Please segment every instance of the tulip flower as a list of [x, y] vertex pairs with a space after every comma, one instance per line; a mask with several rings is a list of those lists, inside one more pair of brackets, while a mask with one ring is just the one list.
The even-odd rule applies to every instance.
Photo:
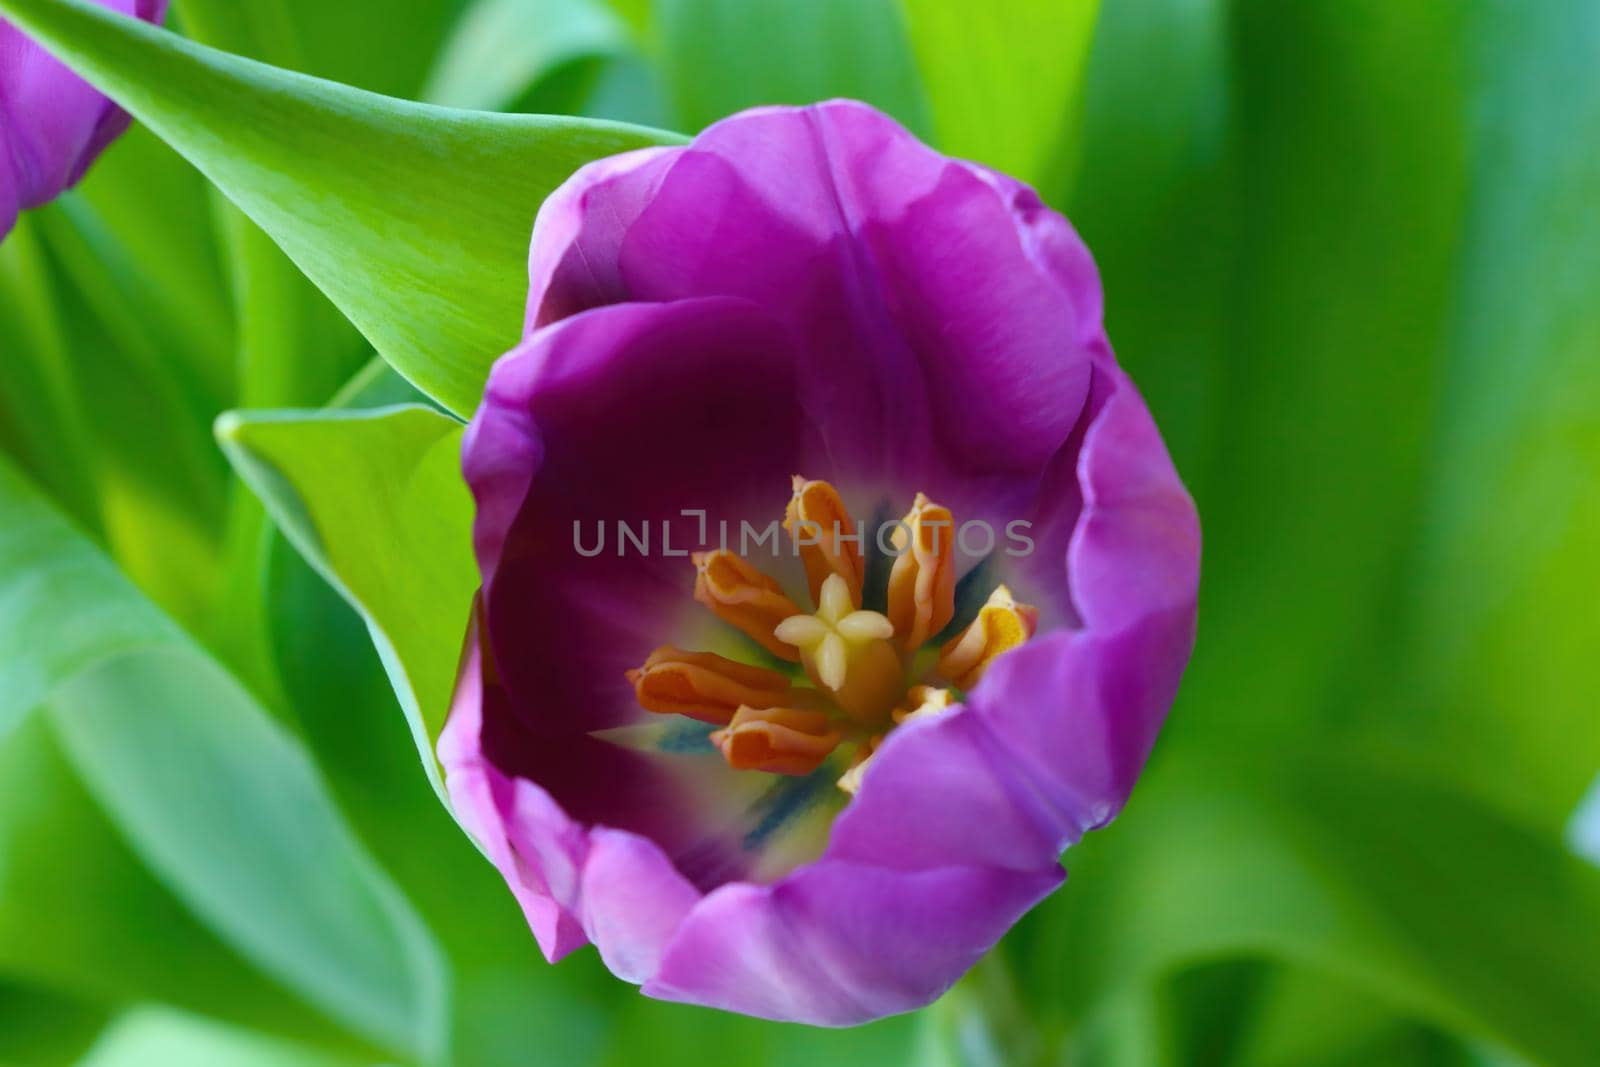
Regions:
[[1124, 807], [1176, 692], [1195, 634], [1199, 546], [1198, 517], [1144, 404], [1107, 344], [1097, 269], [1074, 229], [1021, 183], [972, 163], [942, 157], [866, 105], [836, 102], [739, 113], [680, 147], [648, 149], [589, 164], [550, 197], [534, 225], [526, 337], [496, 364], [463, 446], [482, 586], [440, 754], [455, 811], [504, 876], [550, 960], [592, 942], [611, 971], [653, 996], [782, 1020], [848, 1026], [932, 1002], [1063, 878], [1062, 851]]
[[[47, 203], [78, 182], [99, 154], [128, 127], [129, 116], [5, 20], [0, 18], [0, 238], [11, 231], [19, 211]], [[95, 0], [103, 6], [157, 24], [165, 15], [168, 0]]]

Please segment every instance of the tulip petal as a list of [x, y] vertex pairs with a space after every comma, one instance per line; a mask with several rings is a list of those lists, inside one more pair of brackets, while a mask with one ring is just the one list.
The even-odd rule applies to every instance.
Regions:
[[970, 866], [904, 871], [850, 862], [824, 861], [806, 866], [775, 885], [732, 884], [709, 895], [686, 918], [644, 993], [655, 998], [705, 1005], [769, 1019], [829, 1026], [847, 1026], [922, 1007], [936, 998], [995, 943], [1016, 918], [1056, 888], [1066, 877], [1058, 866], [1026, 873]]
[[519, 860], [514, 850], [501, 800], [514, 790], [513, 782], [484, 756], [481, 741], [482, 727], [483, 657], [480, 637], [481, 613], [475, 612], [450, 717], [439, 739], [437, 751], [445, 771], [448, 791], [456, 817], [504, 877], [545, 956], [553, 963], [586, 941], [579, 922], [553, 898], [547, 881], [538, 870]]
[[690, 909], [701, 899], [701, 894], [681, 875], [655, 843], [638, 835], [598, 828], [591, 834], [590, 847], [582, 878], [585, 928], [608, 968], [620, 978], [642, 984], [657, 972], [664, 951]]
[[835, 822], [826, 857], [911, 870], [968, 864], [1010, 870], [1035, 870], [1053, 865], [1070, 836], [1059, 815], [1016, 772], [1011, 753], [992, 735], [985, 715], [961, 705], [943, 713], [913, 719], [891, 732], [873, 756], [854, 799]]
[[961, 501], [964, 480], [1011, 475], [1022, 493], [1071, 430], [1088, 388], [1087, 346], [1101, 336], [1099, 282], [1091, 260], [1071, 227], [1021, 184], [933, 152], [885, 116], [852, 101], [837, 101], [808, 108], [765, 108], [710, 126], [688, 149], [664, 149], [579, 175], [571, 192], [541, 214], [540, 263], [586, 261], [591, 284], [541, 284], [553, 272], [537, 268], [530, 321], [548, 322], [581, 306], [622, 300], [663, 301], [710, 295], [742, 296], [767, 307], [785, 323], [807, 355], [801, 384], [807, 409], [824, 425], [833, 476], [934, 482], [952, 503]]
[[[0, 19], [0, 160], [9, 157], [12, 175], [0, 177], [0, 235], [7, 231], [18, 207], [31, 208], [49, 201], [79, 180], [94, 160], [129, 125], [129, 117], [90, 85], [34, 43], [12, 24]], [[158, 24], [165, 15], [167, 0], [95, 0], [102, 7]]]
[[1177, 475], [1152, 418], [1127, 375], [1114, 367], [1105, 372], [1115, 381], [1115, 390], [1089, 429], [1077, 467], [1084, 508], [1073, 535], [1069, 555], [1073, 596], [1079, 615], [1090, 628], [1119, 629], [1152, 612], [1181, 608], [1192, 612], [1198, 593], [1200, 533], [1195, 506]]
[[680, 150], [654, 147], [604, 158], [585, 165], [545, 200], [536, 219], [530, 254], [530, 287], [525, 333], [588, 308], [626, 302], [629, 298], [617, 268], [618, 251], [628, 228], [648, 203], [661, 176]]

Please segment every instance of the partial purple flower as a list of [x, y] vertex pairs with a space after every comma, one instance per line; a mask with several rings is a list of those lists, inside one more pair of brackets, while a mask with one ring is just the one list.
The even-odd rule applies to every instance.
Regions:
[[[78, 182], [99, 154], [128, 127], [129, 119], [125, 113], [10, 24], [0, 18], [0, 239], [10, 231], [20, 210], [41, 206]], [[104, 7], [157, 24], [165, 15], [168, 0], [94, 0]]]
[[1173, 698], [1194, 640], [1199, 551], [1198, 519], [1140, 396], [1110, 353], [1093, 259], [1068, 223], [1012, 178], [935, 153], [863, 104], [747, 111], [707, 130], [686, 147], [639, 151], [586, 166], [547, 201], [534, 228], [526, 338], [497, 364], [463, 448], [483, 584], [460, 683], [439, 751], [457, 813], [502, 872], [551, 960], [586, 943], [648, 995], [778, 1019], [842, 1026], [920, 1007], [935, 999], [1062, 879], [1061, 851], [1123, 808]]

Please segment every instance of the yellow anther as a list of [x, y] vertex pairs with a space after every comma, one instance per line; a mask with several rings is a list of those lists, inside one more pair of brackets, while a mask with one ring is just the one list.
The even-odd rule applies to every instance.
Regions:
[[952, 695], [950, 690], [927, 685], [914, 685], [907, 691], [904, 699], [892, 714], [893, 721], [897, 726], [912, 719], [936, 715], [952, 707]]
[[916, 650], [949, 624], [954, 615], [955, 564], [954, 559], [955, 528], [951, 512], [918, 492], [912, 508], [894, 532], [893, 543], [898, 553], [891, 568], [888, 586], [888, 614], [902, 649], [908, 652]]
[[799, 660], [795, 649], [774, 637], [774, 629], [785, 619], [801, 611], [783, 592], [778, 583], [726, 548], [712, 551], [696, 553], [691, 557], [698, 571], [694, 593], [695, 599], [708, 607], [720, 618], [741, 630], [775, 655], [790, 661]]
[[850, 516], [839, 494], [830, 483], [794, 475], [793, 494], [787, 508], [784, 527], [793, 540], [806, 571], [809, 589], [814, 599], [820, 599], [822, 586], [830, 575], [839, 575], [847, 585], [853, 607], [861, 607], [864, 561], [861, 549], [861, 533], [853, 527]]
[[789, 775], [806, 775], [816, 770], [838, 745], [842, 736], [824, 712], [783, 707], [764, 709], [742, 707], [735, 713], [727, 727], [713, 732], [709, 737], [731, 767], [742, 770], [756, 770]]
[[844, 578], [831, 574], [821, 586], [818, 610], [814, 615], [796, 615], [780, 623], [773, 632], [776, 639], [796, 649], [809, 676], [827, 691], [837, 705], [857, 718], [869, 721], [883, 716], [891, 709], [904, 688], [903, 667], [888, 639], [895, 633], [887, 618], [879, 613], [854, 609]]
[[785, 676], [774, 671], [742, 663], [709, 652], [689, 652], [670, 645], [655, 649], [641, 667], [626, 672], [641, 706], [651, 712], [685, 715], [698, 720], [725, 726], [740, 706], [771, 707], [785, 703], [790, 696], [791, 684]]
[[858, 792], [869, 764], [883, 740], [883, 735], [875, 735], [860, 743], [847, 770], [837, 781], [838, 788], [853, 796]]
[[976, 685], [993, 660], [1005, 652], [1026, 642], [1034, 633], [1038, 620], [1038, 610], [1032, 606], [1016, 602], [1006, 586], [1000, 585], [991, 595], [973, 622], [959, 635], [943, 646], [936, 667], [937, 673], [964, 690]]

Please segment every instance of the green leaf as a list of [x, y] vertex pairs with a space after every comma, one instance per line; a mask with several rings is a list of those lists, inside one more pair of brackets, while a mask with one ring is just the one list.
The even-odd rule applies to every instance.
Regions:
[[174, 365], [153, 347], [140, 354], [121, 345], [86, 297], [86, 292], [61, 276], [55, 288], [59, 326], [94, 451], [98, 504], [108, 550], [119, 566], [162, 609], [186, 625], [198, 627], [209, 612], [221, 572], [218, 545], [225, 512], [227, 467], [205, 432], [204, 411], [190, 401], [173, 376]]
[[1104, 6], [1095, 33], [1084, 92], [1082, 167], [1071, 186], [1050, 182], [1040, 188], [1047, 201], [1067, 211], [1096, 257], [1107, 296], [1107, 326], [1121, 361], [1135, 377], [1190, 488], [1204, 478], [1225, 393], [1225, 365], [1235, 350], [1227, 327], [1239, 312], [1236, 273], [1243, 254], [1241, 175], [1232, 151], [1229, 0], [1121, 0]]
[[426, 769], [443, 797], [433, 745], [444, 722], [478, 578], [471, 550], [472, 501], [459, 471], [461, 424], [426, 407], [405, 406], [366, 412], [297, 412], [231, 413], [218, 423], [218, 436], [239, 473], [260, 496], [280, 527], [307, 560], [366, 617], [407, 718]]
[[629, 1000], [616, 1014], [608, 1045], [598, 1062], [601, 1067], [629, 1067], [638, 1063], [692, 1065], [706, 1062], [707, 1048], [723, 1049], [717, 1060], [766, 1067], [815, 1067], [818, 1063], [836, 1067], [862, 1067], [910, 1063], [917, 1037], [915, 1016], [900, 1016], [845, 1030], [774, 1024], [760, 1020], [636, 997]]
[[783, 0], [656, 0], [655, 19], [662, 46], [661, 59], [681, 127], [697, 130], [737, 110], [765, 104], [805, 104], [832, 97], [849, 97], [869, 102], [919, 132], [927, 131], [926, 106], [896, 0], [814, 0], [805, 4]]
[[91, 531], [101, 528], [90, 424], [59, 320], [53, 280], [34, 218], [24, 216], [0, 246], [0, 349], [6, 356], [0, 363], [0, 446], [55, 496], [73, 517]]
[[77, 999], [39, 986], [0, 980], [0, 1063], [16, 1066], [67, 1063], [76, 1060], [105, 1024], [109, 1013], [104, 1005]]
[[[114, 568], [80, 539], [0, 460], [0, 499], [6, 500], [5, 521], [0, 527], [0, 687], [0, 736], [45, 700], [62, 681], [109, 657], [136, 649], [172, 643], [180, 639], [180, 631], [148, 601], [126, 589]], [[72, 606], [92, 606], [92, 610], [71, 611]]]
[[1523, 1053], [1538, 1063], [1582, 1067], [1600, 1044], [1600, 1017], [1589, 1009], [1600, 998], [1600, 877], [1549, 837], [1507, 820], [1488, 806], [1403, 770], [1384, 770], [1348, 759], [1278, 752], [1272, 764], [1190, 753], [1182, 764], [1165, 764], [1142, 784], [1136, 802], [1113, 830], [1093, 835], [1069, 854], [1070, 886], [1020, 926], [1028, 953], [1015, 956], [1034, 1007], [1071, 1017], [1109, 991], [1217, 958], [1244, 955], [1284, 959], [1340, 978], [1439, 1026]]
[[[288, 11], [287, 23], [292, 26], [310, 74], [390, 95], [416, 99], [435, 60], [440, 42], [445, 39], [464, 5], [464, 0], [407, 0], [402, 7], [391, 0], [342, 0], [334, 4], [324, 0], [277, 0]], [[205, 0], [236, 20], [238, 7], [227, 0]]]
[[462, 112], [385, 98], [216, 52], [82, 0], [0, 0], [0, 11], [114, 97], [208, 176], [281, 246], [401, 373], [449, 409], [464, 414], [476, 407], [491, 362], [519, 339], [526, 294], [526, 254], [532, 219], [545, 196], [581, 164], [594, 158], [673, 139], [660, 132], [591, 120]]
[[86, 1057], [78, 1062], [78, 1067], [148, 1067], [154, 1063], [167, 1067], [355, 1067], [357, 1061], [335, 1057], [243, 1030], [159, 1007], [134, 1008], [116, 1020]]
[[[1245, 1031], [1239, 1034], [1229, 1062], [1240, 1067], [1281, 1067], [1286, 1064], [1312, 1064], [1322, 1067], [1367, 1065], [1372, 1063], [1467, 1064], [1472, 1062], [1462, 1055], [1450, 1056], [1438, 1031], [1422, 1027], [1400, 1015], [1394, 1006], [1352, 985], [1302, 968], [1275, 966], [1268, 973], [1257, 996]], [[1192, 1019], [1196, 1038], [1204, 1038], [1210, 1028], [1203, 1015]], [[1386, 1051], [1391, 1058], [1378, 1058]]]
[[1442, 713], [1422, 723], [1397, 723], [1398, 744], [1438, 744], [1440, 766], [1513, 809], [1558, 831], [1600, 765], [1600, 620], [1593, 595], [1600, 578], [1600, 309], [1593, 297], [1600, 283], [1600, 88], [1590, 66], [1600, 44], [1600, 8], [1583, 0], [1531, 5], [1495, 1], [1476, 5], [1470, 29], [1481, 46], [1474, 191], [1461, 246], [1463, 263], [1453, 320], [1455, 345], [1424, 528], [1407, 599], [1419, 605], [1407, 627], [1423, 688]]
[[601, 0], [477, 0], [466, 8], [445, 44], [424, 92], [424, 99], [446, 106], [497, 110], [509, 108], [536, 83], [563, 65], [585, 58], [622, 53], [628, 45], [628, 29]]
[[995, 0], [979, 4], [962, 4], [941, 0], [903, 0], [911, 39], [931, 104], [935, 139], [943, 151], [982, 162], [1031, 183], [1038, 183], [1049, 170], [1064, 166], [1075, 145], [1081, 86], [1100, 0]]
[[11, 981], [41, 986], [104, 1005], [152, 999], [254, 1027], [348, 1047], [353, 1042], [324, 1017], [255, 970], [203, 926], [148, 873], [89, 795], [63, 753], [46, 715], [33, 715], [0, 738], [0, 819], [0, 975]]
[[[1462, 8], [1413, 0], [1319, 0], [1290, 4], [1195, 5], [1140, 0], [1106, 43], [1127, 51], [1093, 58], [1124, 67], [1122, 79], [1091, 80], [1091, 116], [1077, 221], [1105, 264], [1109, 334], [1136, 381], [1149, 387], [1157, 422], [1178, 427], [1176, 460], [1197, 498], [1205, 527], [1204, 628], [1170, 732], [1227, 730], [1252, 744], [1350, 728], [1352, 705], [1384, 715], [1391, 695], [1374, 693], [1404, 671], [1394, 579], [1407, 564], [1419, 518], [1434, 393], [1440, 383], [1469, 176]], [[1149, 74], [1152, 53], [1181, 88], [1195, 87], [1201, 99], [1176, 98], [1166, 78]], [[1184, 8], [1186, 36], [1171, 41], [1160, 15]]]
[[141, 596], [7, 465], [0, 466], [0, 616], [11, 637], [0, 644], [0, 678], [8, 712], [47, 700], [52, 723], [74, 765], [139, 856], [191, 909], [245, 956], [355, 1031], [390, 1048], [427, 1059], [442, 1045], [443, 971], [428, 932], [347, 828], [305, 753], [240, 686]]
[[235, 329], [226, 270], [219, 254], [219, 236], [207, 181], [145, 127], [133, 126], [95, 164], [83, 182], [58, 202], [94, 256], [78, 276], [86, 286], [96, 270], [107, 292], [94, 295], [97, 301], [121, 300], [133, 321], [122, 326], [140, 331], [183, 380], [188, 391], [216, 410], [233, 394], [234, 376], [230, 353]]

